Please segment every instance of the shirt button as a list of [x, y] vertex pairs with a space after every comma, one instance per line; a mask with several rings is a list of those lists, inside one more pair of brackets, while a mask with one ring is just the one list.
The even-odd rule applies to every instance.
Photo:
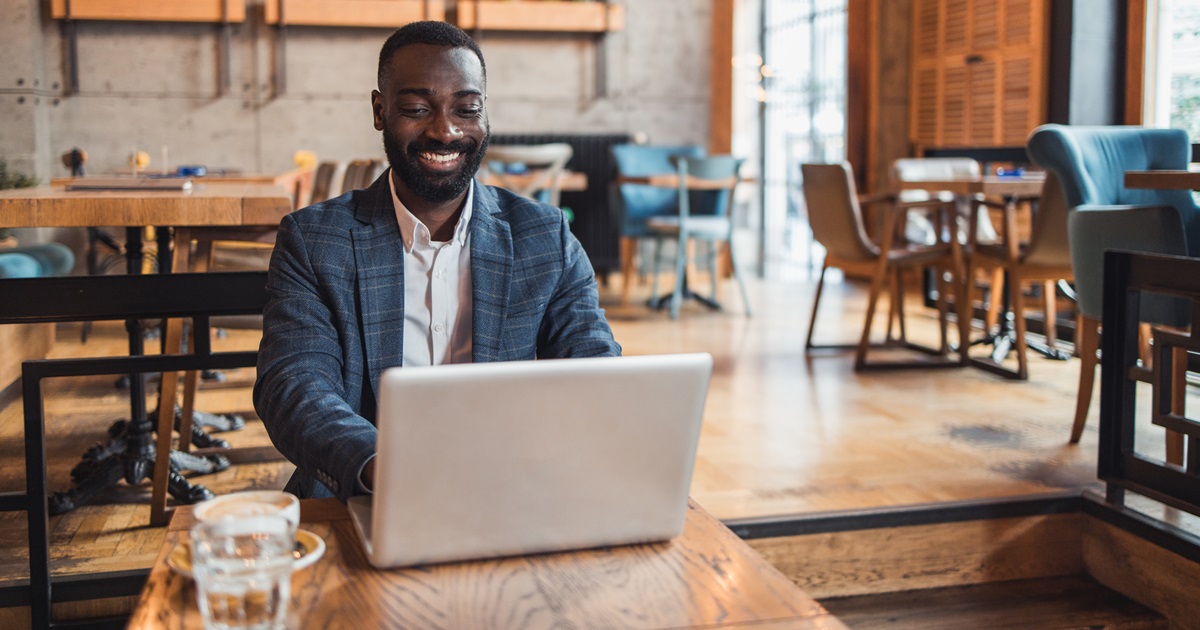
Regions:
[[433, 330], [438, 333], [442, 333], [444, 331], [444, 327], [442, 323], [437, 323], [433, 325]]

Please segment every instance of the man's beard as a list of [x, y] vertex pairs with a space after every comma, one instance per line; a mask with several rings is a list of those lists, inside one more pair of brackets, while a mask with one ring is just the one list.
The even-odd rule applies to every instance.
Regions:
[[[490, 129], [485, 133], [482, 143], [477, 146], [469, 140], [461, 140], [449, 143], [429, 142], [409, 144], [406, 151], [386, 130], [382, 133], [385, 152], [390, 164], [406, 187], [417, 196], [430, 203], [445, 203], [465, 193], [484, 159], [490, 138]], [[421, 167], [419, 154], [423, 152], [461, 152], [464, 156], [463, 164], [457, 171], [432, 175]]]

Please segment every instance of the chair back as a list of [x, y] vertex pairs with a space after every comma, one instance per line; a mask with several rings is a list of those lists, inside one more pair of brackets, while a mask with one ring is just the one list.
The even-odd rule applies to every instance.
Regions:
[[1070, 241], [1068, 234], [1068, 208], [1060, 181], [1052, 172], [1047, 174], [1031, 227], [1031, 240], [1023, 259], [1026, 264], [1061, 267], [1071, 266]]
[[[679, 194], [677, 190], [638, 184], [623, 184], [615, 187], [612, 204], [619, 214], [618, 229], [621, 237], [641, 237], [651, 235], [645, 221], [652, 217], [673, 215], [677, 212]], [[645, 177], [675, 173], [677, 167], [671, 162], [671, 158], [677, 156], [696, 158], [704, 157], [705, 151], [700, 146], [665, 146], [626, 144], [619, 144], [611, 147], [619, 175], [627, 177]], [[691, 208], [699, 214], [702, 204], [693, 203]], [[707, 204], [710, 208], [715, 204]]]
[[919, 182], [971, 180], [979, 180], [982, 176], [982, 170], [978, 161], [968, 158], [901, 158], [893, 161], [892, 165], [891, 176], [894, 187], [899, 188], [898, 184], [905, 182]]
[[[1127, 189], [1124, 185], [1125, 170], [1186, 169], [1190, 158], [1190, 144], [1185, 131], [1136, 127], [1079, 127], [1050, 124], [1036, 128], [1026, 144], [1030, 158], [1058, 179], [1067, 211], [1068, 236], [1079, 312], [1096, 321], [1103, 317], [1103, 256], [1107, 249], [1185, 255], [1200, 242], [1200, 232], [1193, 238], [1192, 233], [1200, 229], [1200, 214], [1187, 191]], [[1190, 317], [1187, 303], [1159, 296], [1143, 296], [1141, 317], [1146, 322], [1178, 326], [1186, 325]]]
[[319, 164], [314, 176], [313, 187], [310, 199], [310, 203], [318, 203], [334, 197], [332, 188], [335, 174], [340, 166], [337, 162], [326, 161]]
[[836, 164], [801, 164], [804, 195], [808, 211], [809, 221], [815, 239], [834, 257], [849, 261], [869, 261], [878, 258], [879, 250], [868, 239], [865, 228], [850, 165], [846, 163]]
[[728, 183], [718, 190], [710, 191], [718, 196], [712, 215], [726, 216], [732, 203], [732, 194], [740, 180], [739, 171], [745, 159], [727, 155], [699, 157], [672, 156], [671, 161], [675, 164], [679, 180], [678, 195], [680, 217], [688, 217], [692, 212], [692, 197], [688, 185], [689, 179], [723, 182]]
[[1156, 129], [1128, 126], [1098, 127], [1049, 124], [1036, 128], [1027, 142], [1027, 151], [1034, 162], [1057, 175], [1062, 185], [1068, 209], [1083, 206], [1170, 206], [1176, 209], [1183, 223], [1189, 255], [1200, 256], [1200, 213], [1188, 190], [1131, 189], [1124, 186], [1124, 172], [1134, 170], [1187, 170], [1191, 157], [1191, 145], [1186, 131], [1177, 129]]
[[[573, 156], [573, 149], [568, 143], [552, 143], [537, 145], [493, 145], [488, 148], [483, 168], [489, 176], [502, 187], [525, 197], [555, 206], [560, 205], [561, 180], [567, 164]], [[531, 173], [532, 177], [517, 179], [512, 175]]]
[[347, 166], [342, 185], [342, 193], [367, 187], [376, 180], [384, 168], [382, 161], [375, 159], [360, 159], [351, 161]]

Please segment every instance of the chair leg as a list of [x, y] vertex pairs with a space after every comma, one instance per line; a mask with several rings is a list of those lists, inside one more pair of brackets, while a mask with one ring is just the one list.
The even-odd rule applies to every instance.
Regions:
[[622, 306], [629, 306], [630, 300], [634, 270], [635, 239], [628, 237], [621, 237], [619, 245], [623, 282], [621, 300]]
[[[998, 266], [993, 269], [992, 274], [985, 323], [985, 332], [989, 332], [997, 326], [1001, 314], [1000, 309], [1003, 301], [1001, 292], [1005, 290], [1004, 285], [1004, 269]], [[969, 281], [973, 282], [973, 278], [968, 275]]]
[[1016, 267], [1008, 268], [1008, 286], [1010, 306], [1016, 338], [1014, 344], [1018, 361], [1017, 379], [1024, 380], [1028, 378], [1027, 357], [1027, 349], [1025, 341], [1026, 327], [1023, 307], [1021, 301], [1021, 291], [1022, 283]]
[[856, 371], [862, 370], [866, 364], [866, 356], [870, 341], [871, 328], [879, 296], [883, 289], [889, 270], [886, 257], [880, 259], [876, 273], [873, 278], [868, 299], [868, 305], [862, 334], [856, 351], [855, 366]]
[[1045, 336], [1048, 347], [1052, 350], [1056, 350], [1057, 332], [1057, 315], [1056, 280], [1045, 280], [1043, 286], [1044, 313], [1045, 323]]
[[706, 255], [708, 262], [708, 268], [711, 292], [710, 291], [711, 299], [715, 302], [719, 302], [718, 297], [718, 254], [720, 247], [720, 241], [711, 240], [706, 242]]
[[748, 292], [736, 259], [732, 241], [727, 241], [726, 250], [732, 275], [738, 284], [742, 296], [745, 314], [748, 318], [752, 316]]
[[939, 351], [943, 356], [949, 353], [948, 332], [948, 293], [951, 282], [946, 281], [946, 276], [947, 270], [935, 267], [934, 271], [937, 275], [938, 304], [937, 304], [940, 340]]
[[904, 286], [902, 269], [896, 267], [895, 272], [895, 290], [892, 302], [894, 305], [893, 310], [897, 317], [899, 333], [899, 341], [903, 343], [907, 341], [907, 336], [904, 299], [905, 301], [905, 286]]
[[822, 295], [825, 276], [825, 273], [828, 268], [828, 263], [822, 265], [814, 299], [805, 346], [806, 351], [810, 350], [813, 346], [812, 342], [818, 310], [819, 303]]
[[653, 274], [651, 295], [650, 299], [652, 303], [659, 298], [659, 279], [660, 271], [659, 267], [661, 258], [662, 238], [656, 237], [654, 243], [654, 249], [652, 267], [653, 265]]
[[685, 232], [679, 234], [676, 259], [676, 276], [674, 280], [674, 290], [671, 297], [670, 306], [670, 315], [671, 319], [677, 319], [682, 301], [684, 286], [684, 279], [687, 271], [689, 244], [690, 240]]
[[966, 364], [969, 359], [969, 349], [971, 341], [971, 332], [973, 311], [972, 303], [975, 286], [974, 278], [976, 269], [977, 259], [973, 255], [967, 258], [966, 270], [960, 283], [960, 293], [956, 298], [956, 308], [959, 332], [959, 348], [960, 362]]
[[1074, 444], [1079, 442], [1085, 425], [1092, 395], [1095, 379], [1095, 372], [1098, 361], [1097, 353], [1099, 342], [1099, 321], [1080, 315], [1080, 324], [1077, 330], [1077, 347], [1081, 362], [1079, 384], [1074, 422], [1071, 430], [1070, 443]]

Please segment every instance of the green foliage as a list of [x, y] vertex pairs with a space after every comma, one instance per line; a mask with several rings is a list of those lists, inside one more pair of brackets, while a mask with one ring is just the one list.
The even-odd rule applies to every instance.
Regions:
[[20, 173], [8, 171], [7, 161], [0, 160], [0, 190], [7, 189], [31, 187], [37, 186], [39, 182], [37, 178]]

